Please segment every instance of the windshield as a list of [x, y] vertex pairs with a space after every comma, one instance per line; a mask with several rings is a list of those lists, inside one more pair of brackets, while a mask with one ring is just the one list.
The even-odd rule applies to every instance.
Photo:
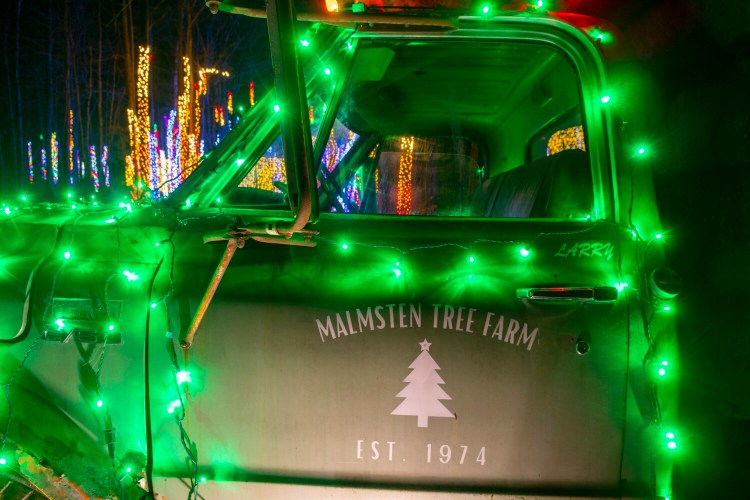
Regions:
[[444, 40], [377, 40], [361, 39], [318, 170], [320, 212], [398, 215], [499, 217], [584, 218], [590, 214], [593, 199], [590, 166], [587, 156], [579, 80], [571, 62], [561, 53], [550, 46], [519, 42]]

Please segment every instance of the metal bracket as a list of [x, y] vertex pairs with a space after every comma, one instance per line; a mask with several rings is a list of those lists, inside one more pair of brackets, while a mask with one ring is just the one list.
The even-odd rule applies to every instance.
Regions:
[[243, 248], [245, 243], [245, 238], [232, 238], [228, 240], [227, 245], [221, 260], [216, 269], [209, 285], [200, 303], [187, 333], [181, 340], [181, 346], [185, 351], [191, 348], [195, 335], [211, 302], [216, 291], [237, 248]]

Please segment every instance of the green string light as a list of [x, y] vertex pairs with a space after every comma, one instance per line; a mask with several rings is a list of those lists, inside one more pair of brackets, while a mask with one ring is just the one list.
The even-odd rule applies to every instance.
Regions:
[[135, 273], [128, 270], [123, 270], [122, 273], [127, 279], [127, 281], [132, 282], [139, 280], [139, 275]]
[[167, 412], [170, 414], [174, 414], [174, 413], [177, 408], [182, 406], [182, 402], [178, 399], [170, 402], [167, 407]]
[[181, 385], [187, 383], [192, 383], [192, 380], [190, 371], [185, 370], [181, 370], [176, 373], [176, 380], [178, 385]]
[[675, 433], [670, 431], [665, 433], [665, 438], [667, 439], [667, 443], [666, 445], [668, 449], [673, 450], [677, 449], [677, 446]]

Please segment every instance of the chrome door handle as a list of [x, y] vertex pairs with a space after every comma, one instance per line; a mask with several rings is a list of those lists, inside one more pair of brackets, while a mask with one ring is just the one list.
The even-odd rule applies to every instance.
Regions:
[[552, 301], [568, 301], [591, 302], [612, 302], [616, 300], [618, 296], [617, 288], [608, 286], [592, 287], [563, 287], [556, 287], [524, 288], [516, 290], [517, 297], [521, 299]]

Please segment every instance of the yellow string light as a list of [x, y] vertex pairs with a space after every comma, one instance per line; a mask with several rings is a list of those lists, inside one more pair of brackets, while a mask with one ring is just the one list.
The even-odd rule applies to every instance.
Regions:
[[284, 159], [275, 157], [262, 157], [257, 163], [251, 172], [243, 179], [239, 185], [241, 187], [248, 187], [260, 189], [268, 191], [280, 192], [273, 184], [274, 179], [285, 183], [287, 182]]
[[551, 136], [547, 143], [548, 155], [553, 155], [562, 151], [570, 149], [579, 149], [585, 151], [585, 145], [583, 127], [581, 126], [573, 126], [556, 132]]
[[177, 121], [180, 137], [179, 148], [177, 157], [181, 181], [186, 178], [185, 170], [188, 166], [189, 160], [189, 142], [190, 106], [192, 101], [190, 97], [191, 89], [191, 68], [189, 58], [183, 56], [183, 90], [178, 99]]
[[125, 177], [126, 185], [137, 189], [137, 193], [143, 186], [148, 186], [151, 178], [150, 156], [149, 147], [150, 119], [149, 92], [148, 94], [150, 65], [150, 48], [140, 46], [137, 72], [136, 101], [136, 110], [127, 109], [128, 128], [130, 141], [130, 154], [126, 156]]
[[233, 114], [233, 95], [231, 91], [227, 91], [227, 109], [230, 115]]
[[75, 147], [73, 133], [74, 120], [73, 117], [73, 111], [71, 108], [69, 111], [69, 125], [68, 134], [69, 142], [68, 146], [69, 160], [69, 181], [72, 185], [74, 174], [74, 149]]
[[396, 211], [398, 215], [408, 215], [412, 207], [412, 186], [413, 164], [414, 137], [401, 137], [401, 146], [402, 152], [400, 156], [398, 178]]

